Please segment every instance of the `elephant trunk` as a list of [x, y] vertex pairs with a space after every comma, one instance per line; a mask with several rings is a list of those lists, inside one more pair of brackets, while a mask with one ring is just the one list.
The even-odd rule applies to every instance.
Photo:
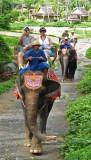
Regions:
[[45, 135], [41, 134], [41, 133], [38, 128], [37, 124], [37, 120], [38, 108], [38, 99], [39, 97], [38, 92], [32, 91], [29, 93], [28, 91], [25, 96], [25, 101], [27, 113], [27, 119], [30, 131], [31, 133], [32, 131], [32, 134], [40, 140], [45, 140], [46, 136], [45, 138]]

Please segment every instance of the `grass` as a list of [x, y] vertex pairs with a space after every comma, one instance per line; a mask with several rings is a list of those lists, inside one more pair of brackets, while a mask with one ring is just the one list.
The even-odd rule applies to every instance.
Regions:
[[9, 47], [13, 47], [13, 46], [17, 45], [18, 37], [8, 36], [4, 35], [2, 36], [4, 40], [7, 44]]
[[91, 158], [91, 122], [90, 124], [91, 118], [91, 65], [86, 65], [85, 68], [86, 66], [85, 72], [83, 76], [78, 85], [80, 94], [81, 93], [85, 93], [85, 96], [84, 94], [76, 99], [75, 101], [69, 103], [66, 112], [66, 117], [69, 123], [69, 127], [70, 126], [68, 135], [66, 136], [64, 142], [61, 146], [60, 148], [60, 152], [64, 155], [64, 160], [90, 160]]
[[12, 88], [15, 83], [16, 77], [17, 76], [13, 76], [13, 78], [7, 81], [1, 82], [0, 83], [0, 95], [5, 92], [10, 90], [10, 88]]
[[72, 27], [70, 28], [79, 27], [87, 27], [85, 28], [90, 27], [91, 27], [91, 22], [90, 21], [88, 22], [77, 22], [79, 23], [76, 22], [70, 23], [63, 20], [62, 21], [52, 22], [40, 22], [27, 19], [24, 20], [24, 21], [12, 23], [10, 25], [11, 30], [18, 30], [22, 29], [25, 25], [38, 26], [42, 26], [57, 27]]
[[[9, 59], [13, 60], [11, 59], [14, 58], [14, 46], [17, 46], [18, 38], [18, 37], [11, 36], [1, 35], [0, 36], [2, 39], [1, 40], [1, 44], [3, 43], [6, 45], [2, 46], [1, 45], [0, 51], [0, 61], [7, 61]], [[7, 49], [6, 47], [7, 45]]]
[[40, 22], [29, 20], [24, 20], [26, 21], [12, 23], [10, 25], [10, 29], [13, 30], [20, 30], [26, 26], [26, 25], [30, 26], [28, 25], [33, 26], [43, 26], [56, 27], [71, 27], [74, 25], [64, 21], [52, 22]]
[[74, 30], [77, 36], [77, 38], [91, 38], [91, 31], [87, 30], [83, 29], [85, 30], [80, 30], [79, 28], [79, 30], [75, 28], [74, 29]]
[[[91, 93], [84, 96], [79, 97], [81, 98], [77, 98], [77, 100], [73, 102], [69, 103], [68, 107], [66, 111], [67, 120], [68, 120], [70, 126], [69, 133], [66, 137], [64, 142], [63, 146], [61, 146], [60, 150], [62, 151], [63, 149], [64, 156], [64, 160], [90, 160], [91, 156], [91, 122], [90, 124], [91, 116]], [[89, 148], [89, 150], [86, 149]], [[85, 155], [85, 159], [84, 157]]]
[[87, 27], [85, 28], [90, 27], [91, 27], [91, 21], [87, 22], [83, 22], [75, 24], [76, 27]]

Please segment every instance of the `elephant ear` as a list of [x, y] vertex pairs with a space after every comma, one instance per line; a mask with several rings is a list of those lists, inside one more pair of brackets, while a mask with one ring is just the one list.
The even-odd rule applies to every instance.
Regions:
[[24, 84], [26, 87], [27, 88], [32, 90], [36, 90], [42, 87], [43, 76], [42, 73], [38, 72], [27, 72], [29, 73], [25, 73], [24, 76]]

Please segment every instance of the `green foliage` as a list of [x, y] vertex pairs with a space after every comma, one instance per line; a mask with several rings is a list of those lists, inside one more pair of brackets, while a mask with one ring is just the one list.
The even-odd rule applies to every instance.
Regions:
[[89, 22], [91, 22], [91, 16], [89, 16], [88, 19]]
[[[69, 135], [65, 138], [65, 142], [61, 148], [62, 151], [62, 148], [64, 153], [65, 159], [66, 160], [85, 160], [84, 158], [84, 152], [86, 152], [85, 159], [86, 157], [86, 160], [90, 160], [91, 154], [91, 122], [90, 124], [91, 118], [91, 94], [90, 94], [86, 96], [83, 96], [79, 98], [75, 101], [70, 103], [67, 109], [66, 115], [67, 117], [67, 119], [70, 125]], [[89, 150], [86, 149], [89, 148]], [[89, 154], [89, 158], [88, 156]]]
[[25, 20], [26, 19], [26, 15], [21, 15], [18, 17], [18, 21], [20, 21], [20, 22]]
[[80, 92], [84, 94], [91, 93], [91, 65], [90, 68], [88, 68], [86, 69], [84, 74], [82, 80], [81, 79], [78, 85], [78, 88]]
[[80, 30], [79, 28], [79, 30], [75, 28], [74, 30], [76, 34], [77, 38], [90, 38], [91, 36], [91, 31], [88, 31], [85, 27], [84, 30]]
[[91, 59], [91, 47], [87, 49], [86, 53], [86, 57], [90, 59]]
[[83, 21], [85, 22], [76, 23], [76, 25], [74, 26], [79, 27], [91, 27], [91, 21]]
[[1, 5], [0, 9], [2, 10], [2, 13], [6, 13], [10, 11], [11, 11], [12, 7], [12, 2], [9, 0], [2, 0], [0, 3], [0, 7]]
[[0, 15], [0, 28], [7, 29], [9, 29], [9, 17], [6, 15]]
[[1, 94], [9, 90], [11, 89], [9, 88], [13, 88], [12, 87], [15, 83], [15, 81], [16, 77], [14, 76], [13, 78], [7, 81], [3, 82], [0, 83], [0, 94]]
[[2, 36], [4, 40], [7, 44], [10, 48], [11, 47], [16, 46], [18, 41], [18, 37], [15, 37], [11, 36], [13, 37], [9, 36], [4, 36], [6, 35]]
[[11, 58], [12, 54], [11, 51], [9, 47], [2, 37], [1, 35], [0, 38], [0, 61], [6, 61], [11, 60], [12, 56]]
[[48, 0], [47, 2], [42, 0], [22, 0], [24, 1], [18, 0], [4, 0], [0, 1], [0, 11], [1, 13], [5, 13], [9, 12], [17, 5], [21, 5], [22, 3], [26, 5], [24, 6], [26, 6], [28, 10], [32, 7], [30, 6], [34, 6], [36, 13], [41, 5], [46, 5], [46, 4], [50, 6], [52, 6], [53, 10], [55, 13], [55, 15], [61, 16], [57, 18], [61, 19], [60, 18], [60, 17], [63, 18], [61, 17], [66, 18], [64, 17], [68, 15], [72, 12], [73, 8], [77, 7], [78, 6], [83, 6], [88, 10], [90, 10], [91, 8], [91, 0], [79, 0], [79, 2], [76, 0], [70, 0], [70, 4], [69, 1], [65, 0], [66, 1], [61, 0], [57, 1], [58, 0]]
[[78, 86], [81, 93], [85, 93], [86, 95], [76, 99], [74, 102], [70, 102], [67, 108], [66, 115], [68, 121], [70, 126], [69, 133], [65, 138], [64, 144], [60, 146], [62, 147], [60, 148], [64, 156], [64, 160], [90, 160], [91, 158], [91, 65], [87, 65], [86, 68], [85, 72], [82, 79], [79, 83]]
[[13, 22], [17, 20], [18, 20], [19, 14], [20, 14], [19, 11], [15, 10], [12, 10], [10, 13], [11, 22]]
[[91, 160], [91, 145], [88, 146], [82, 149], [80, 149], [76, 151], [71, 152], [71, 153], [66, 155], [65, 160]]

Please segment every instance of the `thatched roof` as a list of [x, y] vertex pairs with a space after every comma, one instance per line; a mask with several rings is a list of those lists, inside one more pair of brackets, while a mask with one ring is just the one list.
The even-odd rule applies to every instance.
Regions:
[[85, 17], [88, 16], [88, 12], [86, 11], [84, 7], [76, 7], [71, 14], [72, 15], [77, 15]]
[[55, 14], [51, 6], [41, 6], [38, 11], [37, 14], [37, 16], [49, 16], [47, 15], [51, 16], [54, 16]]

